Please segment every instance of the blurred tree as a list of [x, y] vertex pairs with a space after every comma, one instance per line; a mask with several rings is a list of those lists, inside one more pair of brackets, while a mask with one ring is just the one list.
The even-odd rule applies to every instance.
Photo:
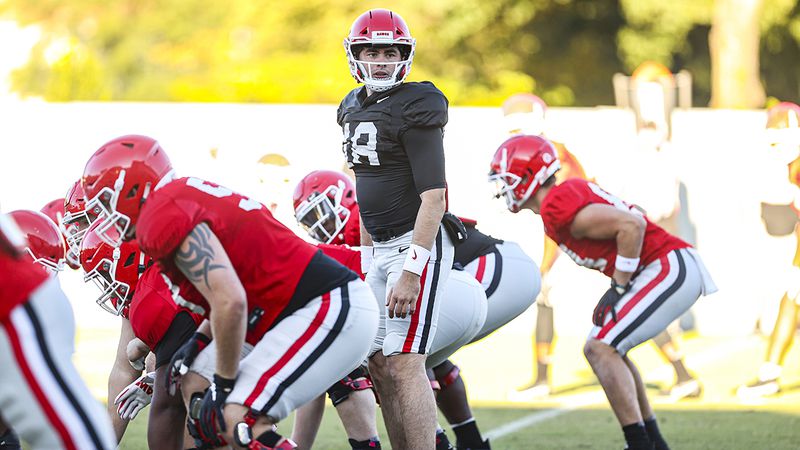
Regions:
[[762, 37], [760, 45], [760, 64], [762, 79], [768, 96], [782, 100], [800, 103], [800, 71], [800, 1], [794, 0], [768, 0], [763, 9], [761, 25], [762, 31]]
[[[657, 0], [620, 0], [627, 23], [618, 35], [619, 49], [628, 74], [644, 60], [653, 59], [666, 65], [676, 72], [681, 69], [688, 69], [694, 76], [694, 103], [700, 105], [710, 104], [712, 87], [723, 88], [722, 82], [747, 79], [748, 87], [729, 88], [730, 96], [757, 93], [765, 88], [769, 95], [784, 99], [797, 99], [800, 94], [800, 80], [786, 74], [800, 72], [800, 2], [796, 0], [767, 0], [763, 8], [745, 9], [746, 4], [760, 4], [764, 0], [675, 0], [668, 2]], [[726, 101], [725, 105], [743, 107], [761, 107], [764, 97], [757, 95], [747, 102]], [[721, 31], [726, 29], [732, 33], [718, 40], [716, 48], [710, 46], [712, 22]], [[731, 49], [727, 65], [722, 65], [722, 52]], [[713, 71], [719, 82], [712, 82], [712, 57], [719, 61]], [[735, 22], [737, 15], [747, 22]], [[749, 50], [744, 44], [741, 38], [748, 42]], [[762, 81], [764, 88], [757, 86]], [[726, 8], [727, 3], [735, 7]]]
[[759, 43], [760, 39], [759, 20], [763, 0], [716, 0], [709, 37], [711, 50], [712, 88], [711, 106], [717, 108], [760, 108], [764, 106], [765, 94], [759, 78]]
[[[90, 100], [280, 102], [335, 103], [353, 86], [341, 44], [353, 19], [367, 8], [384, 6], [379, 1], [327, 0], [256, 0], [225, 2], [193, 0], [6, 0], [0, 3], [0, 14], [13, 17], [22, 25], [37, 24], [42, 35], [28, 63], [12, 75], [13, 88], [22, 95], [39, 96], [51, 101]], [[408, 22], [419, 43], [410, 80], [433, 79], [456, 105], [498, 105], [510, 94], [523, 91], [534, 92], [553, 105], [612, 104], [611, 76], [620, 70], [629, 73], [643, 60], [654, 59], [676, 70], [685, 68], [693, 72], [697, 104], [709, 103], [711, 85], [708, 34], [713, 17], [713, 0], [438, 0], [406, 0], [398, 10]], [[761, 71], [768, 94], [787, 99], [798, 92], [798, 78], [780, 75], [799, 71], [800, 21], [795, 0], [770, 0], [758, 24], [763, 34]]]

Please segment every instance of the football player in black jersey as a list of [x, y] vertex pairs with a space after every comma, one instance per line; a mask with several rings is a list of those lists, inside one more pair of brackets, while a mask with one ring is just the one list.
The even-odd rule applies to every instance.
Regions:
[[350, 92], [339, 105], [337, 120], [343, 131], [343, 151], [349, 166], [354, 170], [360, 207], [362, 244], [368, 248], [362, 252], [362, 268], [373, 291], [382, 311], [379, 329], [370, 357], [370, 371], [382, 400], [382, 409], [392, 447], [406, 449], [429, 448], [434, 441], [436, 422], [435, 402], [425, 371], [425, 360], [435, 333], [441, 292], [453, 263], [453, 243], [441, 224], [446, 207], [443, 128], [448, 118], [448, 100], [431, 82], [405, 83], [414, 55], [415, 42], [404, 20], [393, 11], [377, 9], [365, 12], [355, 20], [344, 43], [352, 74], [357, 81], [365, 85]]

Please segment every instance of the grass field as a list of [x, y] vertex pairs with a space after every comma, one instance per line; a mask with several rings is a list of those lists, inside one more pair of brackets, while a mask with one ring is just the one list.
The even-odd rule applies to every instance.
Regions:
[[[660, 392], [671, 383], [672, 372], [661, 360], [651, 344], [643, 345], [631, 352], [647, 383], [663, 431], [673, 449], [800, 449], [800, 346], [795, 344], [787, 357], [782, 394], [754, 404], [742, 404], [732, 393], [738, 384], [753, 377], [763, 356], [765, 341], [758, 337], [724, 339], [695, 338], [685, 341], [688, 365], [702, 380], [705, 389], [702, 398], [674, 402]], [[475, 416], [484, 435], [489, 436], [495, 449], [622, 449], [624, 445], [619, 428], [594, 377], [580, 352], [582, 340], [576, 338], [559, 340], [553, 368], [555, 394], [546, 400], [522, 403], [508, 401], [508, 391], [514, 386], [521, 385], [530, 375], [528, 354], [519, 357], [497, 349], [526, 348], [520, 342], [521, 337], [508, 334], [491, 336], [480, 343], [461, 350], [453, 358], [460, 366], [469, 390]], [[334, 411], [329, 406], [315, 448], [349, 450], [344, 432]], [[147, 449], [145, 434], [146, 417], [141, 417], [132, 424], [120, 448], [127, 450]], [[279, 425], [279, 431], [290, 435], [292, 417]], [[381, 429], [382, 441], [388, 445], [387, 434]]]

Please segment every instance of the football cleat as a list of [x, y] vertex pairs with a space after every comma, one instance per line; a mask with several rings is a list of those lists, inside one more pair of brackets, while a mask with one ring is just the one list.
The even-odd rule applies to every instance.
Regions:
[[488, 439], [487, 439], [482, 442], [480, 447], [461, 447], [457, 446], [455, 450], [491, 450], [491, 447]]
[[701, 383], [695, 379], [692, 379], [677, 383], [670, 389], [669, 396], [672, 402], [687, 398], [699, 398], [702, 394], [703, 388]]
[[758, 379], [745, 385], [739, 386], [736, 393], [737, 397], [744, 400], [751, 399], [755, 399], [774, 395], [780, 392], [780, 387], [777, 379], [762, 380]]
[[435, 442], [436, 442], [435, 449], [438, 450], [455, 450], [455, 449], [450, 442], [446, 434], [443, 430], [436, 431]]

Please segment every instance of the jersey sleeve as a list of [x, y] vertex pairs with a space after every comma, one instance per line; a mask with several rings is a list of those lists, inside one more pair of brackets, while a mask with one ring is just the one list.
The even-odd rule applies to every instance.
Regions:
[[401, 134], [409, 128], [443, 128], [448, 121], [448, 101], [444, 94], [430, 83], [420, 83], [418, 93], [407, 103], [403, 106], [403, 125], [400, 131]]
[[566, 182], [553, 189], [545, 199], [540, 210], [540, 214], [545, 225], [549, 228], [555, 230], [568, 228], [579, 211], [592, 202], [590, 197], [581, 186], [575, 183]]
[[158, 260], [165, 260], [171, 256], [193, 229], [196, 224], [188, 207], [181, 207], [181, 202], [170, 198], [165, 201], [159, 201], [152, 205], [146, 203], [138, 222], [136, 235], [140, 246], [147, 255]]
[[419, 195], [427, 190], [446, 187], [445, 164], [442, 130], [437, 128], [412, 128], [402, 135], [401, 140], [410, 164], [416, 190]]

